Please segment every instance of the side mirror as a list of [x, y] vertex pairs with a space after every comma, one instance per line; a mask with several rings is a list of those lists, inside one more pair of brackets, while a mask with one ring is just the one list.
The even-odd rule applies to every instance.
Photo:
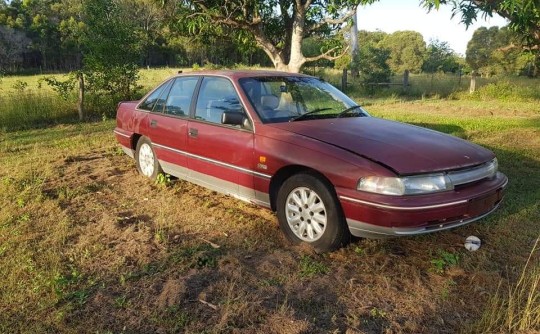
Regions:
[[221, 121], [223, 125], [224, 124], [236, 126], [241, 126], [242, 128], [250, 130], [251, 128], [251, 124], [249, 120], [242, 111], [235, 111], [227, 110], [222, 113], [222, 117]]

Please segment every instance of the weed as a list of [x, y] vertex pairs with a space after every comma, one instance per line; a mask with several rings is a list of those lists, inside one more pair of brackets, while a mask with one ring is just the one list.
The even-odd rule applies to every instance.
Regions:
[[156, 227], [154, 234], [154, 238], [157, 243], [163, 243], [167, 241], [167, 231], [162, 227], [158, 227], [157, 229]]
[[459, 255], [442, 250], [438, 250], [438, 257], [430, 261], [433, 267], [433, 269], [436, 273], [440, 274], [444, 273], [444, 272], [448, 267], [457, 265], [459, 261]]
[[156, 179], [154, 184], [165, 187], [169, 187], [172, 183], [171, 177], [169, 174], [165, 174], [162, 173], [158, 174]]
[[89, 296], [90, 295], [88, 290], [84, 289], [82, 290], [77, 290], [72, 292], [65, 297], [65, 301], [66, 300], [75, 302], [77, 306], [83, 306], [86, 302]]
[[281, 277], [274, 277], [266, 279], [265, 279], [260, 282], [260, 285], [263, 287], [277, 286], [281, 286], [284, 283], [285, 279]]
[[376, 307], [372, 307], [369, 313], [371, 318], [377, 319], [378, 318], [386, 318], [387, 314], [385, 311]]
[[2, 257], [6, 252], [8, 248], [8, 247], [4, 245], [5, 246], [1, 246], [0, 249], [0, 257]]
[[357, 246], [356, 248], [355, 246], [354, 252], [359, 255], [361, 256], [366, 254], [365, 249], [362, 248]]
[[316, 275], [327, 274], [330, 270], [324, 263], [317, 261], [311, 257], [305, 255], [300, 258], [300, 277], [306, 278], [310, 278]]
[[123, 309], [128, 307], [129, 306], [129, 302], [126, 296], [124, 295], [125, 296], [121, 296], [114, 299], [114, 304], [117, 308], [121, 308]]
[[452, 290], [457, 284], [454, 280], [450, 279], [448, 279], [445, 283], [441, 292], [441, 297], [443, 300], [447, 300], [449, 297]]
[[20, 93], [24, 92], [27, 87], [28, 87], [28, 83], [24, 81], [18, 80], [13, 84], [12, 88], [18, 92]]

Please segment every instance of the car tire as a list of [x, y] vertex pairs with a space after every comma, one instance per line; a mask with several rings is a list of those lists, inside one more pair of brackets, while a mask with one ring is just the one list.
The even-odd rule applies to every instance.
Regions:
[[146, 137], [141, 137], [137, 143], [135, 157], [136, 161], [137, 169], [141, 174], [153, 180], [155, 180], [159, 174], [163, 172], [152, 147], [151, 141]]
[[281, 229], [288, 240], [295, 245], [304, 242], [310, 245], [318, 252], [326, 252], [334, 250], [344, 245], [350, 240], [350, 236], [341, 207], [332, 186], [324, 178], [307, 173], [300, 173], [292, 176], [284, 182], [278, 192], [276, 203], [278, 221]]

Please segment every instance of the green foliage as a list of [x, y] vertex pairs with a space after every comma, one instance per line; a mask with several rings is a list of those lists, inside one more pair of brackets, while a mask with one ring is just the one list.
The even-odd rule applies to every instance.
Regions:
[[525, 85], [524, 86], [518, 85], [508, 80], [503, 80], [491, 83], [490, 83], [477, 89], [470, 97], [475, 99], [487, 101], [491, 100], [510, 101], [523, 101], [540, 99], [540, 92], [533, 87]]
[[19, 93], [23, 93], [26, 89], [28, 87], [28, 83], [24, 81], [20, 80], [18, 80], [13, 84], [12, 88], [18, 92]]
[[430, 262], [432, 265], [435, 272], [440, 274], [444, 272], [448, 267], [457, 265], [459, 261], [459, 255], [457, 254], [448, 252], [443, 250], [439, 250], [438, 253], [438, 257], [434, 258]]
[[156, 179], [154, 184], [166, 187], [170, 186], [172, 183], [171, 177], [169, 174], [165, 174], [162, 173], [158, 174]]
[[58, 93], [61, 98], [65, 101], [67, 101], [72, 93], [75, 86], [76, 81], [75, 76], [71, 75], [67, 79], [61, 80], [56, 77], [51, 76], [43, 78], [43, 79], [54, 91]]
[[501, 75], [501, 74], [508, 75], [509, 74], [514, 75], [525, 74], [531, 76], [536, 75], [537, 68], [539, 64], [538, 55], [530, 51], [524, 51], [522, 46], [514, 33], [507, 28], [492, 27], [488, 29], [483, 26], [475, 31], [472, 38], [469, 42], [467, 48], [467, 55], [466, 59], [470, 66], [479, 73], [484, 76]]
[[403, 73], [406, 69], [413, 73], [417, 73], [421, 71], [422, 65], [424, 60], [424, 56], [426, 52], [426, 46], [422, 36], [420, 33], [413, 31], [398, 31], [386, 36], [385, 36], [378, 46], [389, 51], [389, 58], [387, 62], [391, 70], [395, 73]]
[[451, 4], [453, 7], [453, 15], [461, 15], [461, 21], [468, 27], [476, 20], [479, 13], [484, 17], [491, 16], [496, 13], [510, 21], [509, 28], [518, 34], [524, 43], [529, 47], [537, 49], [540, 45], [540, 2], [533, 0], [501, 0], [497, 1], [481, 0], [482, 1], [468, 0], [459, 1], [451, 0], [421, 0], [422, 5], [429, 10], [437, 8], [442, 4]]
[[316, 260], [309, 256], [302, 256], [300, 260], [300, 273], [299, 273], [301, 277], [308, 278], [312, 277], [316, 275], [327, 274], [330, 269], [323, 263]]
[[[235, 36], [235, 40], [249, 48], [256, 46], [264, 50], [276, 67], [293, 71], [298, 71], [305, 62], [319, 60], [319, 57], [306, 58], [301, 50], [303, 37], [310, 36], [317, 36], [333, 40], [329, 43], [337, 42], [336, 32], [353, 12], [353, 10], [359, 3], [366, 4], [375, 2], [375, 0], [328, 0], [312, 2], [300, 5], [296, 2], [291, 0], [264, 1], [248, 0], [235, 0], [226, 2], [211, 0], [205, 1], [186, 1], [180, 15], [179, 26], [185, 31], [199, 39], [211, 36]], [[335, 49], [331, 48], [325, 51], [338, 50], [340, 46]], [[332, 55], [326, 55], [326, 59]]]
[[140, 53], [137, 43], [132, 22], [125, 20], [122, 14], [120, 3], [114, 0], [86, 0], [83, 6], [85, 17], [86, 29], [82, 38], [82, 43], [85, 48], [84, 64], [83, 69], [88, 88], [96, 94], [107, 94], [122, 99], [132, 98], [138, 77], [138, 68], [137, 63]]
[[447, 42], [436, 40], [431, 40], [428, 46], [426, 53], [426, 57], [422, 66], [422, 71], [429, 73], [442, 72], [447, 73], [449, 72], [454, 73], [459, 70], [460, 66], [459, 62], [459, 58], [451, 48]]

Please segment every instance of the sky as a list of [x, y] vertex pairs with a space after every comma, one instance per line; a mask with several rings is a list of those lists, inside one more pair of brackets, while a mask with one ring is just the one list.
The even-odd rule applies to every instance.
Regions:
[[460, 18], [458, 13], [452, 20], [452, 6], [441, 6], [438, 11], [434, 10], [429, 13], [419, 4], [420, 0], [383, 0], [370, 5], [358, 7], [358, 29], [370, 31], [380, 30], [389, 33], [401, 30], [412, 30], [421, 33], [428, 44], [431, 39], [437, 39], [448, 42], [451, 48], [458, 53], [465, 55], [467, 44], [476, 29], [483, 26], [488, 27], [493, 26], [497, 26], [501, 27], [506, 25], [507, 21], [496, 14], [492, 17], [484, 20], [480, 14], [477, 21], [467, 29], [465, 24], [460, 23]]

